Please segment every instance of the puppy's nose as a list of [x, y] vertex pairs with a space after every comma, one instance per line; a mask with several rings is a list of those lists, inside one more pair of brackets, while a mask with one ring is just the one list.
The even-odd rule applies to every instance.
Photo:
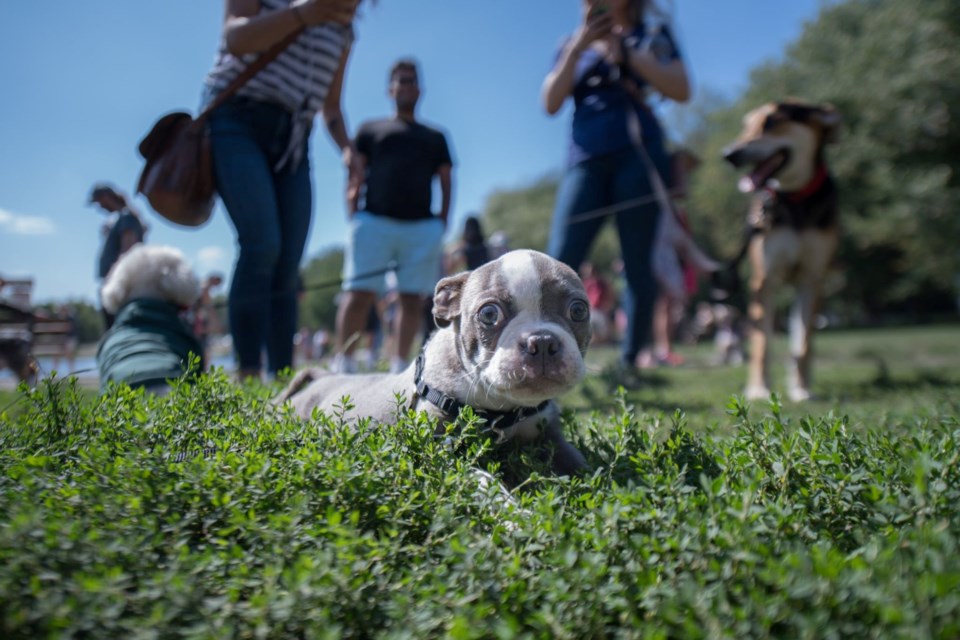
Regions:
[[528, 335], [521, 343], [521, 350], [528, 355], [533, 356], [550, 357], [555, 356], [561, 351], [561, 343], [555, 335], [549, 332], [539, 332]]

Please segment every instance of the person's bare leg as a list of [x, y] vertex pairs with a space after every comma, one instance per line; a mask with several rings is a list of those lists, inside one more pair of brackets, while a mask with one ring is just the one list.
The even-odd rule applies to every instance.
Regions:
[[353, 354], [365, 332], [368, 316], [376, 297], [375, 292], [363, 291], [345, 291], [337, 311], [335, 353], [331, 365], [331, 370], [338, 373], [354, 373], [358, 370]]
[[656, 358], [664, 358], [669, 354], [671, 349], [670, 336], [670, 300], [667, 295], [661, 294], [655, 302], [653, 320], [654, 354]]
[[346, 291], [338, 308], [336, 320], [336, 353], [352, 354], [365, 330], [368, 316], [376, 297], [373, 291]]
[[399, 294], [394, 343], [395, 350], [391, 355], [391, 369], [398, 367], [401, 363], [408, 363], [414, 337], [421, 332], [423, 316], [422, 312], [423, 296], [416, 294]]

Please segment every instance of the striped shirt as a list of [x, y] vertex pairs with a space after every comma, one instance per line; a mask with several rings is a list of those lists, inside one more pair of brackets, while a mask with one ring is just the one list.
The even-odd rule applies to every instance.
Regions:
[[[289, 148], [277, 168], [291, 160], [298, 163], [300, 143], [308, 131], [313, 119], [322, 108], [343, 52], [353, 42], [353, 27], [336, 24], [321, 24], [307, 29], [275, 59], [239, 89], [236, 94], [260, 101], [280, 104], [295, 117]], [[236, 56], [227, 51], [225, 37], [221, 39], [215, 62], [204, 82], [212, 96], [221, 91], [249, 64], [260, 54]], [[291, 4], [291, 0], [260, 0], [262, 13], [285, 9]]]

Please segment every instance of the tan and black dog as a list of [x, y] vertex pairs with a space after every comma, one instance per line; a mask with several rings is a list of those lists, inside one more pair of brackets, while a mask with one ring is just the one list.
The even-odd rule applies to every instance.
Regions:
[[766, 104], [751, 111], [744, 117], [743, 128], [737, 140], [723, 151], [725, 159], [736, 167], [750, 166], [750, 172], [739, 180], [740, 191], [753, 194], [749, 217], [751, 236], [747, 251], [751, 265], [749, 314], [751, 325], [749, 372], [744, 395], [750, 399], [768, 398], [770, 393], [769, 352], [776, 295], [785, 285], [793, 285], [795, 293], [790, 323], [790, 361], [788, 373], [788, 397], [795, 401], [810, 399], [812, 344], [815, 318], [822, 293], [822, 286], [839, 241], [837, 189], [824, 160], [824, 147], [837, 139], [840, 117], [832, 106], [786, 101]]

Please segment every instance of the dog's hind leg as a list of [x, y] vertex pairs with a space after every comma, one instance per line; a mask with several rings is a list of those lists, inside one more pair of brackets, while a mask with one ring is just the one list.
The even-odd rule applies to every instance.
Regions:
[[813, 336], [816, 329], [815, 325], [822, 295], [822, 284], [826, 277], [837, 243], [837, 233], [831, 230], [826, 232], [816, 231], [806, 231], [801, 238], [801, 270], [796, 279], [796, 292], [790, 320], [790, 360], [788, 366], [787, 390], [789, 399], [796, 402], [811, 399], [813, 347]]
[[312, 368], [303, 370], [297, 373], [284, 390], [277, 396], [273, 399], [273, 403], [279, 405], [289, 400], [317, 378], [317, 374], [318, 370]]

